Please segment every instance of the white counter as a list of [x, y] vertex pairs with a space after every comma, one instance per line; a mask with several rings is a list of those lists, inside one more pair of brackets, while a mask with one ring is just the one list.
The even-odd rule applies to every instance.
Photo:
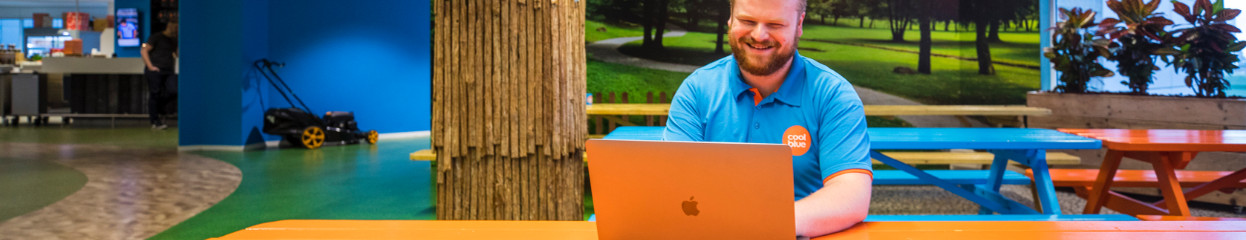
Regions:
[[144, 65], [142, 58], [92, 58], [70, 57], [50, 57], [42, 59], [42, 72], [51, 73], [74, 74], [143, 74]]

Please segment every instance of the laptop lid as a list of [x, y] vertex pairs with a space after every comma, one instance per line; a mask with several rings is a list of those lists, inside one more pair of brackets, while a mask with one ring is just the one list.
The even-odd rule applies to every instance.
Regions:
[[610, 140], [588, 140], [586, 149], [590, 157], [588, 163], [599, 238], [604, 240], [619, 239], [767, 239], [790, 238], [795, 237], [792, 163], [790, 147], [776, 144], [681, 142]]

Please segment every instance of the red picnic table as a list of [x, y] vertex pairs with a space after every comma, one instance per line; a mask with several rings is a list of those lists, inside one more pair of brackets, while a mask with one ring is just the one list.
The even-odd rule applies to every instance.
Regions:
[[[1143, 214], [1189, 216], [1190, 212], [1187, 203], [1187, 199], [1192, 199], [1223, 188], [1232, 188], [1246, 178], [1246, 169], [1236, 171], [1183, 192], [1177, 169], [1184, 169], [1198, 153], [1214, 151], [1227, 152], [1246, 152], [1246, 130], [1187, 130], [1165, 129], [1058, 129], [1059, 131], [1101, 140], [1107, 153], [1088, 195], [1088, 201], [1083, 213], [1089, 214], [1096, 213], [1104, 206], [1129, 214], [1139, 215]], [[1123, 157], [1127, 157], [1152, 164], [1159, 187], [1163, 195], [1163, 200], [1153, 203], [1147, 203], [1110, 191]]]

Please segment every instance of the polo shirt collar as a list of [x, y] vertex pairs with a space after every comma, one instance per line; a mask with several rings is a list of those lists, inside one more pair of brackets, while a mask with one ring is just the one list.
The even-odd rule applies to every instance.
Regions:
[[[772, 98], [776, 101], [793, 106], [799, 107], [801, 98], [803, 94], [802, 90], [806, 81], [805, 72], [805, 65], [800, 54], [797, 51], [793, 56], [791, 68], [785, 78], [784, 82], [777, 91], [768, 98]], [[730, 65], [731, 72], [729, 77], [731, 82], [730, 86], [732, 91], [737, 97], [741, 97], [753, 87], [744, 81], [738, 63], [732, 58], [733, 64]], [[762, 103], [768, 102], [763, 99]]]

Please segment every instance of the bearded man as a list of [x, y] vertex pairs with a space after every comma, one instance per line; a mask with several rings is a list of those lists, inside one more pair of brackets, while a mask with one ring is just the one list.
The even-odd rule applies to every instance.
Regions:
[[863, 220], [867, 216], [871, 190], [872, 170], [862, 102], [848, 81], [826, 66], [797, 53], [797, 41], [801, 37], [806, 0], [733, 0], [728, 36], [733, 54], [696, 70], [682, 84], [673, 99], [663, 138], [669, 141], [689, 141], [775, 143], [786, 144], [792, 148], [796, 234], [800, 236], [819, 236], [843, 230]]

